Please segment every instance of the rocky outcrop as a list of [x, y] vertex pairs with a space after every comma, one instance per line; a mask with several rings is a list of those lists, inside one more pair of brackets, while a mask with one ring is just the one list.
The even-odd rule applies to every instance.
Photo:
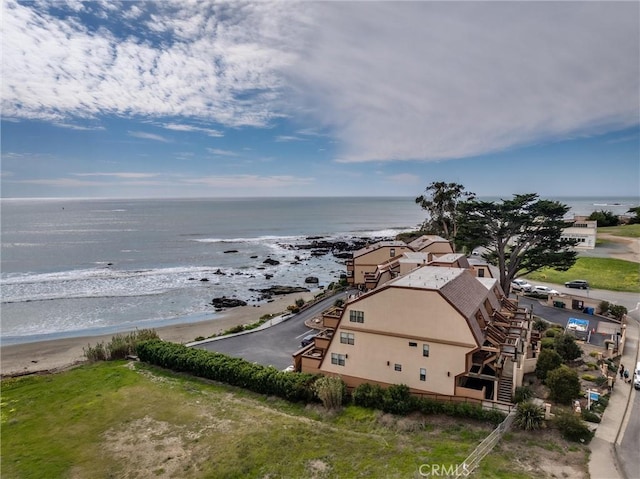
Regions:
[[224, 296], [222, 297], [214, 298], [211, 302], [212, 305], [218, 309], [231, 308], [242, 306], [246, 306], [247, 304], [246, 302], [239, 299], [233, 298], [228, 298]]
[[274, 266], [280, 264], [280, 262], [271, 258], [267, 258], [267, 259], [263, 261], [263, 264], [266, 264]]
[[227, 250], [222, 253], [228, 254], [231, 253], [238, 253], [238, 250]]
[[310, 276], [305, 279], [305, 283], [308, 284], [315, 284], [319, 283], [319, 278], [318, 278], [314, 276]]

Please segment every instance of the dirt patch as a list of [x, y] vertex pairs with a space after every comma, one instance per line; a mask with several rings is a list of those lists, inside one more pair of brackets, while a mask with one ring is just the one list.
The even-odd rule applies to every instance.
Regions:
[[601, 234], [599, 233], [597, 238], [613, 244], [609, 246], [605, 245], [597, 246], [595, 252], [607, 253], [605, 256], [640, 263], [640, 238], [636, 238], [624, 237], [607, 234]]
[[506, 435], [504, 440], [499, 443], [496, 449], [505, 452], [512, 456], [512, 462], [525, 472], [535, 477], [548, 478], [589, 479], [587, 463], [588, 455], [588, 447], [580, 444], [569, 442], [562, 438], [556, 429], [543, 429], [534, 433], [517, 430], [513, 430]]

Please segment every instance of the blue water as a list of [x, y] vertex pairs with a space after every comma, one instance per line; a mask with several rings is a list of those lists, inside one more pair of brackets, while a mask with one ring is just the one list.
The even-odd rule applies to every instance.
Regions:
[[[316, 257], [287, 246], [310, 242], [307, 236], [321, 236], [329, 239], [356, 236], [393, 236], [400, 231], [414, 228], [422, 219], [422, 213], [411, 198], [262, 198], [255, 199], [89, 200], [2, 200], [1, 311], [3, 344], [90, 333], [109, 332], [136, 327], [156, 326], [216, 317], [210, 299], [223, 295], [248, 300], [250, 304], [259, 304], [258, 295], [250, 290], [276, 285], [304, 286], [306, 276], [317, 276], [324, 287], [345, 271], [342, 262], [331, 255]], [[262, 263], [267, 257], [280, 261], [280, 265], [268, 266]], [[296, 256], [301, 258], [300, 265], [293, 265]], [[212, 274], [218, 270], [225, 276]]]
[[[248, 300], [250, 304], [259, 304], [258, 296], [253, 290], [275, 285], [304, 286], [306, 276], [318, 276], [322, 287], [337, 279], [344, 270], [343, 262], [330, 255], [314, 257], [307, 251], [292, 249], [287, 246], [308, 243], [307, 236], [320, 236], [330, 239], [347, 238], [352, 236], [391, 237], [401, 231], [415, 228], [424, 218], [422, 210], [409, 198], [256, 198], [250, 199], [84, 200], [3, 199], [0, 203], [2, 236], [0, 285], [2, 298], [0, 339], [3, 344], [32, 341], [57, 337], [111, 332], [139, 327], [149, 327], [216, 318], [210, 299], [223, 295]], [[557, 198], [572, 207], [572, 214], [586, 214], [603, 208], [620, 215], [639, 203], [637, 198]], [[266, 257], [281, 261], [277, 266], [263, 265]], [[225, 275], [214, 274], [219, 268]], [[296, 256], [302, 258], [296, 266]]]

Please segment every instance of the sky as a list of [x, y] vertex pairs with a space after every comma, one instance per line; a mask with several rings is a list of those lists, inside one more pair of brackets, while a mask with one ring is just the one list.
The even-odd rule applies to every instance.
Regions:
[[92, 1], [2, 1], [1, 142], [1, 197], [121, 197], [356, 196], [418, 196], [433, 181], [458, 182], [481, 197], [533, 192], [545, 197], [578, 196], [640, 196], [640, 3], [635, 1], [504, 2], [484, 1], [344, 2]]

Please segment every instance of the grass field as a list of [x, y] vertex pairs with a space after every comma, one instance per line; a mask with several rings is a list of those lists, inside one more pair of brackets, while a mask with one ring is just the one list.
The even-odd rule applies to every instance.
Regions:
[[558, 271], [548, 268], [527, 275], [527, 279], [533, 281], [540, 281], [557, 284], [561, 284], [574, 279], [586, 279], [592, 288], [626, 292], [640, 292], [640, 264], [619, 259], [603, 258], [580, 257], [568, 271]]
[[638, 238], [640, 237], [640, 224], [634, 224], [632, 225], [623, 225], [612, 227], [602, 227], [598, 228], [598, 233], [609, 234], [625, 237]]
[[[350, 405], [339, 413], [328, 414], [319, 406], [297, 405], [154, 369], [139, 363], [112, 362], [88, 365], [54, 375], [2, 380], [1, 438], [3, 478], [117, 478], [284, 477], [413, 477], [422, 463], [455, 465], [461, 462], [492, 429], [489, 425], [441, 416], [398, 417]], [[491, 469], [490, 475], [481, 477], [510, 478], [546, 477], [535, 468], [541, 461], [537, 453], [548, 458], [547, 448], [523, 445], [521, 439], [516, 441], [528, 452], [517, 464], [512, 461], [512, 447], [486, 457], [483, 470]], [[584, 447], [576, 455], [579, 470], [586, 456]], [[563, 454], [558, 459], [566, 463], [566, 446]]]

